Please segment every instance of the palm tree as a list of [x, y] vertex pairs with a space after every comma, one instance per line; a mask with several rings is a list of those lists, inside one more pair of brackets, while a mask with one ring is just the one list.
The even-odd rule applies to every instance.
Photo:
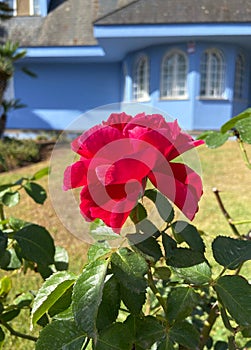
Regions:
[[[0, 46], [0, 105], [2, 104], [3, 96], [4, 93], [6, 89], [9, 79], [13, 76], [15, 67], [14, 68], [14, 63], [18, 60], [22, 58], [26, 55], [26, 51], [24, 50], [18, 51], [19, 46], [18, 43], [12, 43], [11, 41], [7, 41], [7, 42], [1, 45]], [[28, 73], [27, 71], [26, 69], [26, 73]]]
[[13, 14], [13, 9], [9, 7], [9, 5], [7, 1], [0, 1], [0, 19], [2, 19], [2, 20], [11, 18]]

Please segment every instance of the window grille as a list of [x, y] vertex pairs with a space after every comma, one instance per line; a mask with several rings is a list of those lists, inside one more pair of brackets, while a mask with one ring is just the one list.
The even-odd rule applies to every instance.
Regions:
[[245, 64], [243, 55], [239, 54], [238, 54], [236, 58], [235, 67], [235, 77], [234, 94], [234, 98], [237, 99], [242, 99], [243, 97], [244, 76], [245, 70]]
[[149, 62], [147, 56], [144, 55], [137, 59], [135, 63], [133, 75], [133, 100], [138, 101], [144, 101], [149, 99]]

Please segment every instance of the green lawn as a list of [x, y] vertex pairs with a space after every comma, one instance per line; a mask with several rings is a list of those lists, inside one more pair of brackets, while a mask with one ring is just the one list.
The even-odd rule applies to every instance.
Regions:
[[[211, 256], [210, 247], [210, 243], [215, 236], [220, 235], [232, 235], [232, 231], [220, 210], [212, 190], [213, 187], [217, 187], [220, 191], [225, 206], [231, 216], [234, 220], [251, 219], [251, 198], [250, 194], [251, 182], [251, 171], [246, 168], [242, 160], [238, 146], [235, 142], [230, 141], [219, 149], [211, 150], [204, 146], [198, 147], [198, 153], [201, 164], [204, 189], [204, 193], [200, 203], [200, 209], [195, 218], [194, 223], [198, 228], [204, 232], [204, 237], [208, 244], [207, 251], [208, 256]], [[23, 199], [17, 207], [11, 209], [12, 215], [45, 226], [55, 238], [56, 243], [67, 248], [70, 258], [70, 269], [74, 272], [79, 272], [85, 261], [85, 257], [87, 245], [71, 235], [58, 219], [49, 198], [43, 206], [35, 205], [27, 196], [23, 196]], [[18, 273], [13, 275], [13, 293], [17, 294], [23, 291], [32, 289], [36, 290], [41, 283], [41, 278], [30, 272], [27, 278]], [[29, 175], [48, 165], [49, 161], [47, 161], [8, 173], [0, 175], [0, 184], [18, 179], [20, 176]], [[34, 349], [34, 343], [9, 336], [7, 341], [3, 349], [7, 350], [12, 349], [29, 350]], [[18, 330], [23, 332], [30, 333], [27, 320], [29, 315], [25, 314], [13, 322], [13, 327]], [[251, 229], [251, 225], [240, 225], [240, 233], [246, 233]], [[41, 179], [40, 184], [48, 188], [47, 179]], [[38, 333], [38, 329], [34, 329], [34, 334]], [[251, 156], [251, 147], [249, 147], [248, 151]], [[0, 276], [6, 273], [1, 271]]]

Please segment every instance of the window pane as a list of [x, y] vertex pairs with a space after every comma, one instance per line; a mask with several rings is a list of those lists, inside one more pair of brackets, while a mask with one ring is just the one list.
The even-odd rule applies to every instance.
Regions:
[[136, 100], [145, 100], [149, 98], [149, 74], [148, 70], [149, 70], [147, 57], [141, 57], [136, 64], [134, 69], [133, 84], [133, 99]]
[[244, 59], [242, 55], [238, 55], [236, 59], [235, 68], [235, 79], [234, 94], [234, 98], [238, 99], [242, 99], [243, 98], [243, 94], [244, 76]]

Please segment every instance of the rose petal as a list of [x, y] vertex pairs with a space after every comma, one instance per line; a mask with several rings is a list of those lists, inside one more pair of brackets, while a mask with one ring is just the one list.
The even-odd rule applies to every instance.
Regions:
[[65, 191], [70, 189], [75, 188], [86, 185], [87, 183], [87, 172], [88, 166], [90, 161], [88, 160], [86, 161], [79, 161], [67, 167], [64, 173], [64, 177], [63, 188]]

